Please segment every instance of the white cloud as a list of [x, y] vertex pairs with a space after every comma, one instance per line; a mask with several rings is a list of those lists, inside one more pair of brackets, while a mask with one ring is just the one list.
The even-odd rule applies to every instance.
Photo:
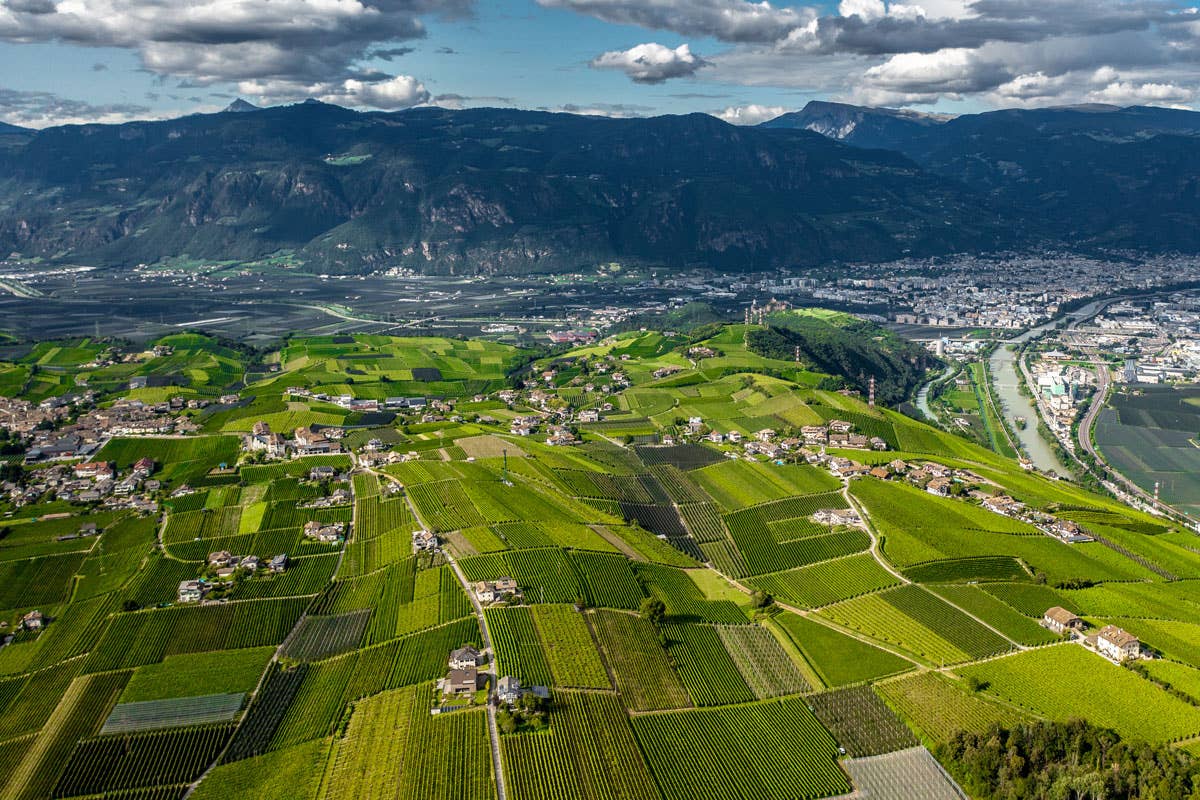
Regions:
[[[691, 36], [708, 36], [731, 44], [725, 51], [709, 55], [704, 77], [721, 84], [799, 89], [809, 93], [826, 93], [863, 102], [923, 104], [974, 97], [990, 103], [1045, 104], [1084, 102], [1100, 96], [1177, 103], [1200, 93], [1200, 11], [1169, 0], [840, 0], [835, 13], [749, 0], [537, 0], [544, 6], [566, 8], [614, 23], [629, 24]], [[1093, 79], [1088, 76], [1106, 67], [1123, 76]]]
[[673, 78], [690, 77], [707, 63], [691, 52], [689, 45], [685, 43], [674, 49], [655, 43], [638, 44], [628, 50], [605, 52], [591, 61], [590, 66], [597, 69], [610, 69], [622, 71], [636, 83], [657, 84]]
[[392, 110], [402, 109], [429, 103], [433, 98], [421, 82], [410, 76], [393, 76], [382, 80], [372, 82], [349, 78], [339, 82], [302, 83], [291, 81], [243, 81], [238, 84], [239, 93], [253, 98], [261, 104], [283, 103], [312, 98], [328, 103], [347, 106]]
[[363, 70], [358, 64], [377, 49], [375, 45], [425, 37], [424, 16], [455, 17], [471, 14], [475, 0], [203, 0], [58, 0], [0, 0], [0, 42], [64, 42], [73, 45], [128, 49], [137, 53], [144, 67], [155, 74], [179, 77], [192, 86], [231, 82], [249, 82], [265, 85], [339, 85], [336, 94], [381, 107], [397, 107], [410, 102], [419, 92], [410, 78]]
[[839, 15], [845, 17], [856, 16], [865, 21], [879, 19], [887, 15], [887, 8], [883, 0], [841, 0], [838, 7]]
[[755, 104], [739, 106], [731, 106], [713, 114], [719, 118], [734, 125], [757, 125], [788, 113], [790, 109], [780, 106], [767, 106]]
[[1104, 103], [1122, 106], [1141, 105], [1178, 106], [1190, 103], [1196, 99], [1196, 90], [1169, 83], [1136, 83], [1129, 81], [1114, 81], [1100, 89], [1087, 93], [1086, 98], [1089, 102]]

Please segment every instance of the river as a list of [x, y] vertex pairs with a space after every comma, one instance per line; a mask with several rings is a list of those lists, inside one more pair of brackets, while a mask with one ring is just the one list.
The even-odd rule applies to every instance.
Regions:
[[[1065, 318], [1074, 322], [1094, 316], [1099, 310], [1114, 301], [1103, 300], [1090, 303], [1076, 310], [999, 343], [989, 362], [994, 394], [1012, 428], [1033, 465], [1044, 472], [1052, 470], [1061, 475], [1069, 474], [1050, 444], [1039, 433], [1037, 424], [1039, 417], [1036, 405], [1032, 398], [1022, 395], [1018, 389], [1019, 384], [1017, 372], [1016, 353], [1009, 349], [1010, 345], [1020, 346], [1052, 329]], [[1024, 416], [1028, 422], [1024, 429], [1018, 429], [1014, 421], [1016, 416]]]

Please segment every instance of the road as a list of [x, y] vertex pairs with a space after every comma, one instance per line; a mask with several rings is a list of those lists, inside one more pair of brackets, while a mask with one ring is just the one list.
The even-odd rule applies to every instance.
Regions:
[[[489, 735], [498, 800], [507, 800], [506, 780], [504, 776], [496, 711], [495, 692], [499, 677], [495, 669], [495, 657], [486, 616], [483, 612], [483, 608], [459, 564], [450, 551], [443, 547], [441, 551], [457, 578], [463, 590], [469, 598], [480, 626], [482, 652], [486, 658], [487, 665], [485, 673], [488, 677], [488, 696], [487, 711]], [[421, 518], [419, 511], [405, 491], [405, 500], [414, 518], [426, 530], [432, 530]], [[382, 472], [372, 469], [370, 471], [383, 481], [394, 482], [393, 478]]]

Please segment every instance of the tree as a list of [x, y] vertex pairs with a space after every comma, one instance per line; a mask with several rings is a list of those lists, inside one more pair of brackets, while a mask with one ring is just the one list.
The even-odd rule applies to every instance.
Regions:
[[643, 600], [640, 607], [640, 616], [655, 625], [659, 625], [665, 616], [666, 612], [666, 606], [662, 600], [654, 597], [648, 597]]
[[760, 590], [756, 590], [751, 593], [751, 603], [753, 608], [758, 609], [764, 609], [770, 606], [773, 602], [773, 597], [769, 594]]

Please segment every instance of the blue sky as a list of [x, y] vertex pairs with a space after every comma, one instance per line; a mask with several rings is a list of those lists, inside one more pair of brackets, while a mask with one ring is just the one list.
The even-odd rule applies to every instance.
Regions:
[[710, 112], [739, 123], [756, 122], [818, 98], [946, 111], [1083, 102], [1191, 106], [1200, 87], [1200, 17], [1188, 3], [1153, 0], [857, 0], [811, 4], [733, 0], [199, 0], [173, 7], [155, 0], [0, 0], [0, 120], [38, 127], [59, 123], [156, 117], [221, 108], [237, 95], [259, 103], [293, 102], [311, 96], [350, 106], [393, 110], [426, 103], [449, 106], [502, 105], [616, 115]]

